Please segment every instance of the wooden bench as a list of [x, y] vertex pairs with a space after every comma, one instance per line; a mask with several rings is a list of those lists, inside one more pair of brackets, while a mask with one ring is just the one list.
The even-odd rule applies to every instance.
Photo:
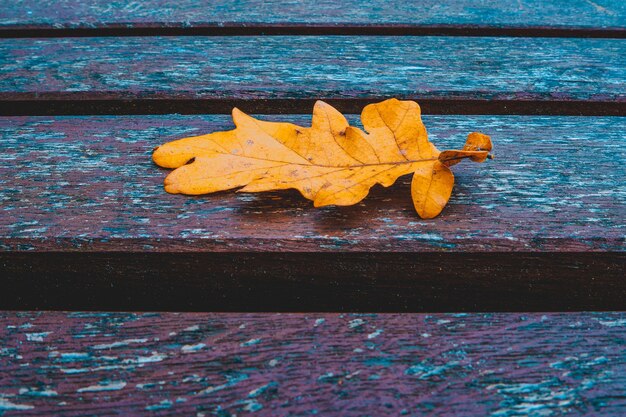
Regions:
[[[564, 6], [541, 0], [503, 1], [493, 5], [460, 0], [411, 2], [303, 2], [284, 4], [254, 1], [204, 4], [193, 3], [84, 1], [7, 3], [0, 11], [0, 310], [0, 413], [86, 415], [159, 413], [165, 415], [424, 415], [626, 415], [622, 389], [626, 382], [625, 311], [626, 139], [626, 6], [620, 2], [573, 2]], [[166, 172], [150, 162], [152, 148], [169, 140], [231, 128], [230, 111], [234, 105], [263, 119], [309, 124], [314, 100], [325, 99], [356, 124], [363, 105], [393, 97], [419, 101], [431, 140], [440, 148], [461, 146], [468, 131], [480, 130], [493, 136], [496, 159], [480, 166], [459, 165], [451, 201], [437, 219], [421, 221], [413, 209], [406, 177], [390, 188], [376, 188], [357, 206], [315, 209], [295, 191], [254, 194], [223, 193], [196, 197], [166, 194], [161, 185]]]

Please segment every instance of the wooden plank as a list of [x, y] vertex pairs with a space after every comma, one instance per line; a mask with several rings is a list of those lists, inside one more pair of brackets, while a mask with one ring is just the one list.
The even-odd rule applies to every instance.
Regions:
[[[480, 107], [494, 100], [500, 111], [506, 111], [507, 103], [527, 102], [531, 113], [538, 102], [572, 103], [580, 114], [595, 106], [626, 115], [626, 71], [622, 57], [626, 56], [626, 42], [614, 39], [477, 38], [449, 37], [336, 37], [296, 36], [292, 37], [212, 37], [13, 39], [0, 41], [0, 64], [5, 70], [0, 76], [0, 96], [3, 114], [28, 113], [33, 103], [48, 106], [54, 101], [55, 106], [48, 111], [63, 112], [63, 103], [74, 104], [76, 108], [93, 105], [93, 100], [112, 101], [116, 104], [141, 99], [139, 106], [158, 105], [159, 100], [182, 100], [181, 110], [188, 99], [212, 112], [229, 112], [233, 100], [266, 103], [263, 108], [256, 107], [256, 111], [278, 112], [271, 100], [299, 101], [304, 99], [373, 100], [393, 96], [443, 102], [442, 107], [460, 102], [466, 103], [465, 112], [480, 112]], [[113, 105], [108, 111], [118, 112]]]
[[[153, 165], [149, 156], [154, 145], [180, 137], [231, 128], [227, 116], [171, 116], [163, 117], [56, 117], [2, 118], [0, 242], [3, 308], [271, 311], [340, 310], [377, 311], [540, 311], [625, 308], [624, 264], [625, 172], [623, 161], [625, 119], [608, 117], [430, 116], [424, 117], [433, 142], [443, 149], [460, 145], [468, 131], [481, 130], [492, 135], [497, 159], [484, 165], [462, 164], [455, 169], [456, 183], [452, 198], [441, 216], [433, 220], [419, 220], [412, 207], [408, 178], [387, 189], [375, 188], [367, 199], [353, 207], [315, 209], [295, 191], [248, 195], [230, 192], [198, 197], [166, 194], [161, 185], [166, 172]], [[308, 116], [265, 116], [269, 120], [287, 120], [307, 125]]]
[[[356, 206], [315, 209], [295, 191], [255, 194], [224, 193], [195, 197], [166, 194], [161, 183], [169, 171], [155, 166], [150, 157], [153, 147], [170, 140], [233, 127], [230, 116], [168, 116], [76, 117], [20, 117], [0, 119], [2, 168], [0, 233], [3, 250], [63, 250], [196, 251], [417, 251], [602, 251], [623, 250], [626, 191], [623, 184], [626, 118], [598, 117], [460, 116], [426, 116], [424, 120], [433, 142], [441, 149], [460, 147], [469, 131], [481, 130], [493, 136], [496, 159], [484, 164], [461, 164], [455, 168], [456, 184], [450, 203], [438, 219], [421, 221], [414, 212], [408, 187], [410, 175], [391, 188], [375, 187], [365, 200]], [[285, 120], [309, 126], [310, 116], [263, 116], [267, 120]], [[351, 124], [358, 124], [358, 116], [350, 115]]]
[[2, 313], [0, 321], [0, 369], [1, 405], [8, 415], [62, 415], [72, 417], [91, 415], [143, 415], [149, 411], [165, 415], [331, 415], [354, 416], [371, 415], [506, 416], [523, 415], [618, 416], [626, 414], [623, 389], [626, 384], [626, 356], [624, 352], [626, 317], [623, 313], [537, 314], [349, 315], [327, 314], [275, 314], [65, 313]]
[[274, 24], [281, 23], [343, 25], [348, 24], [375, 24], [438, 25], [546, 27], [626, 27], [626, 7], [623, 2], [606, 0], [569, 0], [566, 6], [558, 2], [542, 0], [502, 0], [497, 2], [461, 0], [407, 2], [399, 0], [375, 0], [364, 4], [356, 1], [336, 2], [331, 0], [290, 2], [286, 1], [274, 1], [270, 2], [255, 0], [220, 2], [201, 2], [186, 0], [173, 3], [162, 0], [124, 1], [111, 2], [104, 0], [79, 1], [75, 0], [52, 1], [48, 0], [34, 1], [30, 0], [18, 2], [2, 0], [0, 4], [0, 27], [97, 27], [117, 25], [122, 27], [135, 26], [144, 27], [151, 24], [192, 27], [204, 24], [221, 25], [228, 23], [252, 24], [257, 23]]

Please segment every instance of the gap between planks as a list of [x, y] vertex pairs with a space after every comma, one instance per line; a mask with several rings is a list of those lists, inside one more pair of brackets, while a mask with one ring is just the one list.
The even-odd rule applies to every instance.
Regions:
[[526, 252], [455, 253], [437, 252], [407, 253], [317, 253], [311, 252], [237, 253], [179, 252], [157, 253], [112, 252], [106, 253], [73, 252], [0, 252], [0, 271], [2, 278], [3, 296], [0, 300], [0, 310], [46, 309], [50, 310], [123, 311], [304, 312], [497, 312], [608, 311], [625, 309], [625, 287], [623, 278], [624, 252], [603, 253], [593, 252], [530, 253]]
[[[230, 114], [234, 106], [248, 113], [263, 114], [310, 114], [316, 99], [222, 99], [204, 98], [200, 99], [184, 98], [115, 98], [116, 93], [111, 93], [112, 98], [101, 99], [79, 98], [72, 98], [72, 93], [60, 92], [58, 93], [46, 93], [46, 97], [20, 98], [6, 98], [0, 101], [0, 116], [46, 116], [69, 115], [139, 115], [162, 114]], [[399, 99], [418, 101], [424, 114], [443, 115], [544, 115], [585, 116], [626, 116], [626, 102], [619, 101], [555, 100], [510, 100], [423, 98], [412, 96], [398, 96]], [[356, 99], [320, 98], [344, 113], [359, 113], [368, 104], [380, 101], [380, 98], [360, 98]], [[14, 94], [19, 97], [25, 94]]]
[[293, 35], [304, 36], [335, 35], [390, 36], [441, 36], [502, 37], [551, 37], [574, 38], [626, 38], [626, 28], [618, 27], [599, 28], [581, 27], [519, 26], [503, 26], [499, 27], [478, 25], [426, 25], [420, 26], [400, 24], [381, 25], [337, 24], [269, 24], [241, 23], [209, 24], [188, 26], [180, 24], [156, 23], [137, 24], [131, 27], [121, 24], [105, 24], [98, 26], [55, 27], [50, 25], [10, 26], [0, 28], [0, 38], [44, 38], [67, 37], [118, 37], [141, 36], [289, 36]]

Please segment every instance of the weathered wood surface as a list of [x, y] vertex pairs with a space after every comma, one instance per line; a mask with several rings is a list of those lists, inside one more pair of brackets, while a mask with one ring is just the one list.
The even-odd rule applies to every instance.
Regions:
[[[166, 194], [161, 183], [168, 171], [155, 166], [150, 159], [153, 147], [177, 138], [232, 128], [230, 116], [169, 116], [69, 117], [17, 117], [0, 119], [0, 200], [0, 244], [3, 251], [175, 251], [408, 251], [417, 252], [440, 251], [476, 252], [507, 251], [623, 251], [626, 210], [625, 165], [626, 117], [424, 116], [432, 141], [441, 149], [461, 147], [468, 132], [479, 130], [492, 135], [496, 159], [483, 164], [461, 164], [455, 167], [456, 184], [448, 206], [436, 220], [421, 220], [413, 210], [409, 187], [410, 177], [403, 177], [392, 188], [375, 187], [364, 201], [354, 206], [315, 209], [295, 191], [249, 194], [230, 192], [195, 197]], [[287, 120], [308, 126], [311, 116], [266, 116], [265, 120]], [[357, 123], [358, 117], [353, 115], [350, 122]]]
[[[626, 42], [618, 39], [538, 38], [514, 38], [315, 36], [287, 37], [143, 37], [109, 38], [7, 39], [0, 40], [0, 96], [5, 114], [10, 113], [13, 100], [78, 100], [165, 99], [242, 100], [285, 99], [293, 100], [326, 98], [378, 100], [385, 97], [406, 97], [453, 102], [466, 100], [543, 101], [584, 101], [621, 104], [621, 115], [626, 104], [626, 68], [623, 63], [626, 52]], [[266, 110], [275, 111], [270, 104]]]
[[306, 415], [377, 416], [396, 415], [479, 416], [625, 416], [624, 388], [626, 384], [626, 314], [620, 313], [538, 314], [345, 315], [331, 314], [275, 314], [67, 313], [4, 312], [0, 314], [0, 412], [6, 416], [57, 415], [72, 417], [96, 415], [210, 415], [301, 416]]
[[[181, 137], [232, 128], [228, 116], [171, 116], [163, 117], [38, 117], [1, 119], [0, 216], [0, 272], [4, 296], [0, 308], [22, 308], [211, 311], [486, 311], [606, 310], [626, 308], [626, 289], [624, 279], [624, 227], [626, 195], [624, 183], [625, 117], [426, 116], [425, 121], [433, 142], [443, 149], [459, 147], [468, 131], [481, 130], [494, 136], [496, 159], [483, 165], [461, 164], [455, 168], [456, 183], [450, 203], [436, 220], [419, 220], [412, 206], [408, 177], [387, 190], [377, 186], [363, 202], [353, 207], [315, 209], [295, 191], [254, 194], [222, 193], [196, 197], [166, 194], [161, 183], [168, 171], [155, 167], [150, 158], [153, 146]], [[311, 116], [265, 116], [270, 120], [287, 120], [308, 125]]]
[[201, 1], [186, 0], [174, 2], [162, 0], [124, 1], [92, 0], [23, 0], [19, 1], [1, 0], [0, 5], [0, 27], [100, 27], [109, 25], [130, 26], [140, 26], [150, 24], [193, 26], [204, 24], [242, 23], [355, 24], [375, 24], [499, 26], [614, 27], [626, 28], [626, 7], [622, 1], [600, 0], [575, 0], [564, 2], [540, 0], [506, 0], [494, 1], [449, 0], [445, 1], [429, 0], [417, 2], [376, 0], [365, 3], [356, 1], [338, 2], [330, 0], [284, 1], [241, 0], [235, 1]]

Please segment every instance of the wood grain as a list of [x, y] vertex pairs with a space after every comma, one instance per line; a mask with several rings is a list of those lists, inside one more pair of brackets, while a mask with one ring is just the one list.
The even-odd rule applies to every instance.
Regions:
[[372, 415], [503, 416], [617, 416], [626, 414], [623, 389], [626, 384], [626, 356], [624, 352], [626, 317], [623, 313], [538, 314], [406, 314], [402, 315], [280, 314], [65, 313], [5, 312], [0, 313], [0, 409], [5, 415], [62, 415], [72, 417], [95, 415], [201, 415], [246, 416], [331, 415], [354, 416]]
[[[586, 107], [580, 101], [619, 105], [622, 113], [626, 102], [625, 70], [622, 57], [626, 55], [626, 43], [617, 39], [478, 38], [438, 37], [293, 36], [289, 37], [167, 37], [16, 39], [0, 40], [0, 64], [5, 69], [0, 76], [0, 98], [5, 112], [10, 110], [13, 101], [26, 100], [43, 103], [49, 100], [82, 101], [88, 105], [93, 100], [205, 100], [209, 109], [212, 100], [249, 100], [356, 99], [379, 100], [386, 97], [407, 97], [428, 100], [487, 102], [493, 100], [508, 102], [527, 101], [576, 102], [579, 109]], [[265, 110], [273, 111], [270, 101]]]
[[[395, 415], [534, 416], [579, 415], [614, 416], [626, 414], [625, 394], [624, 313], [520, 314], [327, 314], [319, 311], [529, 311], [626, 309], [625, 258], [624, 117], [426, 117], [432, 138], [443, 147], [459, 147], [466, 132], [480, 129], [493, 135], [498, 159], [482, 167], [459, 166], [452, 202], [440, 218], [427, 222], [414, 217], [405, 180], [392, 189], [376, 189], [368, 200], [352, 208], [314, 210], [293, 192], [254, 196], [229, 193], [194, 198], [164, 194], [160, 183], [165, 174], [148, 161], [151, 148], [164, 141], [227, 127], [230, 123], [223, 116], [57, 117], [0, 118], [0, 308], [256, 311], [318, 311], [310, 314], [236, 314], [0, 312], [0, 415], [282, 415]], [[357, 111], [364, 103], [390, 96], [419, 98], [430, 113], [626, 115], [624, 43], [616, 39], [587, 39], [404, 37], [382, 35], [625, 37], [626, 2], [576, 0], [564, 5], [543, 0], [389, 2], [352, 3], [327, 1], [269, 2], [62, 1], [0, 0], [0, 37], [182, 35], [188, 37], [61, 39], [13, 39], [0, 41], [0, 114], [222, 113], [235, 104], [251, 112], [307, 113], [314, 98], [328, 98], [344, 111]], [[196, 37], [187, 35], [307, 35], [284, 37]], [[306, 118], [291, 115], [277, 117], [303, 123]], [[378, 35], [331, 37], [321, 34]]]
[[512, 26], [626, 28], [626, 7], [623, 2], [606, 0], [573, 0], [566, 3], [542, 0], [502, 0], [497, 2], [462, 0], [448, 0], [444, 1], [428, 0], [417, 2], [374, 0], [366, 4], [356, 1], [337, 2], [332, 0], [278, 1], [240, 0], [224, 2], [183, 0], [174, 3], [164, 0], [120, 1], [112, 2], [105, 0], [59, 0], [21, 1], [1, 0], [0, 5], [0, 27], [98, 27], [110, 25], [129, 26], [143, 26], [156, 23], [162, 25], [191, 27], [206, 24], [245, 23], [262, 23], [333, 24], [339, 26], [350, 24], [403, 24], [415, 26], [423, 25]]
[[[390, 188], [375, 188], [363, 202], [353, 207], [315, 209], [295, 191], [254, 194], [223, 193], [196, 197], [166, 194], [161, 183], [167, 172], [154, 166], [149, 157], [154, 146], [178, 138], [232, 127], [227, 116], [171, 116], [163, 117], [38, 117], [1, 119], [0, 216], [0, 272], [3, 289], [1, 308], [21, 308], [210, 311], [511, 311], [600, 310], [625, 308], [624, 253], [625, 190], [624, 185], [624, 117], [425, 116], [432, 142], [443, 148], [459, 147], [468, 131], [480, 130], [492, 135], [497, 159], [483, 165], [463, 164], [455, 167], [456, 185], [450, 202], [440, 217], [426, 221], [415, 216], [407, 178]], [[287, 120], [308, 125], [309, 116], [265, 116], [269, 120]]]
[[[388, 189], [376, 187], [362, 203], [351, 207], [314, 209], [308, 201], [291, 191], [260, 194], [239, 194], [230, 192], [194, 197], [164, 193], [162, 182], [168, 171], [154, 166], [150, 157], [153, 147], [177, 138], [233, 128], [229, 116], [171, 116], [163, 117], [148, 116], [92, 117], [37, 117], [0, 119], [0, 156], [4, 162], [0, 168], [2, 211], [0, 226], [2, 250], [155, 251], [440, 251], [623, 251], [626, 192], [623, 181], [626, 119], [609, 117], [429, 116], [424, 118], [432, 140], [440, 149], [459, 148], [468, 132], [479, 130], [492, 135], [496, 159], [484, 164], [461, 164], [455, 167], [456, 183], [451, 200], [441, 216], [433, 220], [420, 220], [412, 208], [407, 176]], [[265, 120], [284, 120], [309, 125], [311, 116], [265, 116]], [[358, 117], [348, 116], [354, 125]]]

